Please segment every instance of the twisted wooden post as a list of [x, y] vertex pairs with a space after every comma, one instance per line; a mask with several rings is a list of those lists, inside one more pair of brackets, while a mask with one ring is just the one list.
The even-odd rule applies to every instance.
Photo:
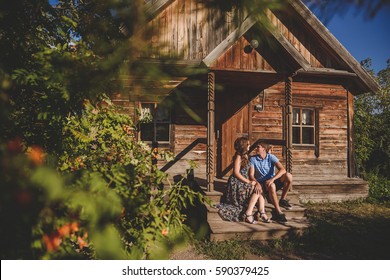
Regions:
[[286, 123], [287, 127], [286, 132], [287, 130], [286, 137], [286, 168], [287, 172], [292, 173], [293, 160], [292, 155], [292, 125], [293, 121], [292, 96], [292, 77], [288, 77], [285, 82], [285, 90], [286, 112]]
[[209, 192], [214, 190], [214, 176], [215, 172], [214, 165], [214, 160], [215, 140], [214, 136], [215, 116], [215, 73], [211, 72], [208, 75], [208, 111], [207, 134], [207, 160], [206, 165], [207, 165], [206, 169], [207, 175], [207, 189]]

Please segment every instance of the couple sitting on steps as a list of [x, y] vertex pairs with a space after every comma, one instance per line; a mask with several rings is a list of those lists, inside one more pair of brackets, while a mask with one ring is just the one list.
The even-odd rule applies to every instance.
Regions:
[[[250, 145], [248, 138], [241, 137], [235, 140], [234, 147], [236, 152], [234, 158], [233, 174], [229, 177], [226, 190], [222, 198], [222, 202], [216, 206], [219, 210], [219, 214], [226, 220], [233, 221], [240, 221], [242, 217], [245, 222], [253, 224], [258, 220], [267, 223], [271, 222], [265, 211], [265, 195], [268, 195], [270, 202], [275, 206], [272, 215], [272, 220], [279, 223], [286, 224], [288, 221], [280, 208], [291, 209], [291, 206], [286, 199], [288, 190], [292, 187], [292, 175], [286, 171], [276, 156], [270, 153], [268, 149], [268, 145], [264, 143], [259, 143], [256, 147], [256, 155], [250, 157], [248, 156]], [[282, 189], [281, 199], [278, 201], [276, 191]], [[253, 211], [257, 203], [258, 210], [254, 216]], [[278, 170], [275, 175], [275, 165]]]

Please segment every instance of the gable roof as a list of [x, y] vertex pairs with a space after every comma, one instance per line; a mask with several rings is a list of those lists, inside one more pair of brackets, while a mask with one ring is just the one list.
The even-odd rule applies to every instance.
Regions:
[[307, 22], [308, 27], [318, 34], [325, 43], [335, 52], [339, 55], [341, 59], [349, 68], [352, 72], [356, 73], [357, 77], [360, 81], [361, 86], [365, 87], [365, 91], [371, 91], [375, 93], [379, 90], [379, 85], [372, 77], [356, 60], [344, 47], [333, 35], [321, 22], [309, 9], [302, 1], [298, 0], [287, 0], [297, 13], [301, 16], [303, 20]]
[[[294, 16], [299, 16], [306, 28], [316, 35], [339, 60], [349, 70], [340, 70], [328, 68], [322, 68], [312, 67], [308, 61], [303, 56], [281, 32], [274, 28], [268, 28], [267, 33], [271, 35], [273, 39], [277, 41], [284, 51], [288, 54], [290, 59], [295, 62], [294, 75], [306, 76], [304, 75], [323, 76], [346, 77], [352, 78], [358, 85], [352, 88], [358, 94], [370, 91], [376, 93], [379, 89], [379, 85], [373, 78], [356, 60], [331, 33], [321, 22], [308, 8], [301, 0], [287, 0], [288, 4], [293, 8]], [[256, 18], [249, 16], [242, 23], [239, 27], [235, 30], [202, 60], [207, 67], [211, 66], [213, 62], [226, 52], [235, 42], [240, 37], [250, 30], [256, 23]], [[269, 22], [267, 26], [273, 25]], [[263, 18], [262, 21], [269, 21]]]
[[[348, 87], [356, 94], [364, 93], [369, 91], [376, 92], [379, 90], [379, 86], [374, 79], [341, 44], [309, 9], [301, 0], [285, 0], [288, 5], [286, 10], [293, 18], [299, 20], [300, 24], [304, 29], [315, 41], [313, 41], [321, 51], [325, 51], [339, 67], [333, 68], [326, 68], [327, 65], [320, 63], [321, 67], [314, 67], [308, 60], [286, 36], [280, 29], [275, 28], [275, 24], [268, 19], [262, 18], [263, 23], [268, 20], [267, 24], [258, 25], [258, 20], [252, 16], [247, 16], [234, 30], [229, 33], [216, 45], [207, 51], [201, 59], [201, 64], [209, 68], [237, 42], [243, 36], [245, 36], [252, 31], [265, 34], [278, 44], [278, 51], [282, 51], [288, 71], [292, 75], [297, 75], [297, 77], [304, 77], [309, 76], [346, 78], [351, 82]], [[152, 18], [156, 17], [176, 0], [152, 0], [147, 2], [147, 13]]]

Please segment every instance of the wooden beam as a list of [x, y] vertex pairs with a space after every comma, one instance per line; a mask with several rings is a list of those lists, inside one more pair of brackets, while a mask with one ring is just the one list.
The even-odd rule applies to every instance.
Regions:
[[146, 13], [149, 19], [150, 17], [151, 19], [155, 17], [166, 7], [170, 4], [176, 0], [158, 0], [152, 4], [147, 5], [146, 8]]
[[302, 69], [306, 70], [312, 67], [311, 66], [310, 64], [300, 52], [285, 38], [282, 33], [280, 33], [272, 23], [266, 18], [262, 19], [267, 22], [267, 26], [269, 26], [268, 30], [271, 34], [284, 49], [291, 57]]
[[313, 30], [313, 33], [317, 34], [328, 46], [332, 50], [337, 54], [340, 58], [352, 71], [356, 73], [359, 78], [366, 88], [366, 89], [375, 93], [378, 92], [379, 88], [380, 88], [378, 84], [371, 76], [355, 59], [343, 46], [329, 31], [314, 14], [310, 11], [306, 5], [299, 0], [288, 0], [289, 4], [293, 7], [307, 24], [307, 26]]
[[320, 75], [339, 77], [357, 77], [357, 74], [355, 73], [350, 72], [342, 70], [338, 70], [330, 68], [321, 68], [311, 67], [307, 69], [304, 69], [306, 70], [301, 69], [296, 72], [297, 75], [317, 75], [322, 76]]
[[208, 110], [207, 133], [207, 156], [206, 161], [207, 185], [207, 189], [209, 192], [214, 191], [214, 186], [215, 166], [214, 162], [215, 140], [215, 134], [214, 130], [215, 124], [215, 73], [209, 71], [208, 76]]
[[239, 38], [245, 34], [256, 22], [255, 18], [251, 16], [248, 16], [242, 23], [238, 28], [237, 28], [224, 40], [214, 49], [203, 59], [203, 64], [208, 67], [217, 59], [231, 47], [237, 40]]

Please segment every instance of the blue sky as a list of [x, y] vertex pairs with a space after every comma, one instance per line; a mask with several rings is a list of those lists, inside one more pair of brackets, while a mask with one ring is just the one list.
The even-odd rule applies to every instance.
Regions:
[[361, 11], [358, 13], [352, 8], [344, 15], [334, 15], [333, 18], [325, 25], [329, 30], [352, 55], [358, 62], [359, 62], [367, 58], [372, 58], [372, 67], [376, 73], [387, 66], [386, 60], [390, 58], [390, 6], [386, 5], [373, 19], [365, 19]]

